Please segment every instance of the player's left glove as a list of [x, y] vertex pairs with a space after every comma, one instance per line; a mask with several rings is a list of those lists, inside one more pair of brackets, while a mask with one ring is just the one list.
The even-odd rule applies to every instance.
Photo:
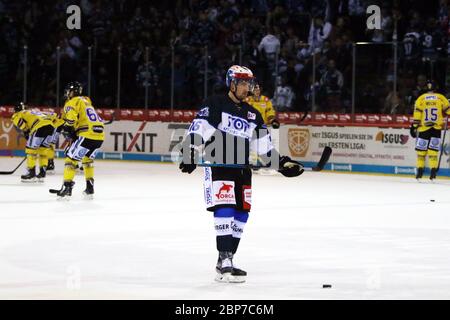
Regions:
[[304, 171], [303, 165], [300, 162], [293, 160], [286, 156], [280, 156], [279, 163], [279, 167], [278, 171], [283, 175], [287, 177], [295, 177], [301, 175]]
[[417, 131], [418, 127], [413, 124], [412, 124], [410, 128], [410, 135], [414, 138], [418, 137], [417, 136]]
[[273, 128], [275, 129], [279, 129], [280, 125], [280, 124], [275, 118], [271, 123]]

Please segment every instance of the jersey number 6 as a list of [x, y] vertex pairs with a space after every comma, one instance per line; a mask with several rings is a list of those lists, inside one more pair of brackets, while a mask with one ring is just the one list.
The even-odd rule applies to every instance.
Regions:
[[88, 117], [91, 122], [97, 122], [98, 120], [97, 114], [96, 114], [95, 110], [91, 108], [87, 108], [86, 111], [86, 113]]

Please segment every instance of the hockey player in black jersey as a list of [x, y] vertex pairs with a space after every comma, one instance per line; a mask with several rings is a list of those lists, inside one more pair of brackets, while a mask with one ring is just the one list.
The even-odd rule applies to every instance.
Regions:
[[249, 68], [234, 65], [226, 73], [226, 83], [229, 90], [228, 95], [218, 95], [207, 98], [193, 121], [183, 142], [182, 149], [182, 160], [179, 166], [182, 172], [191, 174], [196, 168], [199, 158], [203, 157], [203, 162], [212, 164], [204, 169], [204, 193], [207, 210], [214, 212], [214, 219], [216, 234], [216, 242], [219, 255], [216, 267], [217, 274], [216, 280], [220, 282], [244, 282], [247, 273], [233, 265], [233, 258], [237, 250], [246, 223], [248, 219], [251, 206], [251, 172], [249, 160], [250, 150], [255, 152], [269, 165], [288, 177], [294, 177], [303, 173], [302, 165], [286, 156], [280, 156], [277, 150], [273, 148], [269, 133], [259, 112], [244, 101], [248, 94], [252, 89], [254, 78]]

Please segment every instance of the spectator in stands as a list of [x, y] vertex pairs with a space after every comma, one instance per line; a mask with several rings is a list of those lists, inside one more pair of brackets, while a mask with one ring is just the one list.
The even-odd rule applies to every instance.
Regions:
[[406, 103], [411, 110], [414, 110], [414, 103], [420, 95], [427, 92], [427, 85], [426, 87], [427, 82], [427, 78], [424, 74], [419, 74], [417, 77], [416, 83], [415, 87], [410, 89], [409, 91], [406, 95]]
[[382, 113], [387, 114], [395, 115], [396, 114], [404, 114], [405, 112], [403, 101], [400, 97], [400, 92], [398, 91], [398, 87], [395, 93], [392, 87], [392, 82], [387, 84], [389, 92], [385, 99], [384, 103], [384, 107], [381, 111]]
[[409, 29], [409, 30], [405, 35], [403, 39], [402, 56], [404, 65], [402, 66], [407, 70], [412, 70], [416, 72], [420, 66], [421, 57], [421, 53], [420, 30], [418, 24], [412, 24]]
[[315, 17], [312, 22], [311, 25], [308, 39], [309, 49], [311, 53], [317, 50], [322, 49], [324, 41], [328, 39], [332, 30], [332, 25], [328, 22], [324, 22], [323, 17]]
[[341, 102], [341, 98], [342, 90], [344, 83], [344, 79], [342, 74], [336, 67], [335, 61], [332, 59], [328, 61], [328, 66], [327, 70], [323, 75], [320, 80], [321, 89], [325, 97], [325, 101], [326, 109], [323, 111], [330, 112], [334, 112], [341, 111], [342, 106]]
[[[367, 57], [373, 61], [383, 61], [376, 67], [358, 64], [357, 108], [366, 100], [368, 112], [388, 110], [385, 104], [387, 98], [391, 110], [397, 98], [406, 106], [417, 90], [415, 84], [418, 73], [431, 74], [441, 85], [445, 82], [447, 57], [449, 13], [447, 0], [436, 1], [428, 3], [419, 0], [397, 1], [393, 5], [377, 0], [301, 0], [279, 1], [255, 0], [168, 1], [84, 0], [77, 1], [82, 9], [82, 30], [70, 31], [65, 28], [66, 8], [70, 1], [49, 0], [40, 2], [0, 0], [0, 36], [2, 45], [0, 49], [1, 101], [6, 104], [16, 102], [15, 94], [23, 85], [23, 45], [28, 45], [28, 101], [35, 104], [55, 104], [56, 90], [56, 45], [61, 46], [61, 83], [73, 73], [86, 76], [86, 72], [75, 72], [71, 70], [87, 70], [87, 47], [92, 46], [92, 70], [91, 81], [93, 96], [101, 106], [115, 106], [118, 53], [117, 46], [122, 45], [121, 72], [122, 89], [130, 94], [121, 96], [122, 107], [139, 106], [144, 99], [142, 87], [136, 85], [136, 76], [143, 85], [146, 80], [142, 59], [144, 47], [152, 47], [150, 60], [159, 84], [155, 99], [162, 101], [161, 107], [168, 107], [170, 103], [172, 64], [171, 45], [175, 39], [175, 107], [195, 108], [203, 98], [203, 86], [192, 87], [199, 79], [197, 64], [204, 64], [203, 47], [208, 44], [208, 94], [220, 91], [224, 80], [220, 75], [232, 60], [250, 66], [266, 89], [274, 93], [276, 76], [283, 76], [296, 95], [295, 108], [306, 108], [318, 86], [323, 87], [320, 81], [327, 71], [328, 60], [334, 60], [336, 67], [343, 75], [344, 81], [341, 90], [342, 104], [346, 106], [351, 95], [352, 47], [355, 41], [392, 41], [395, 27], [399, 42], [398, 84], [401, 92], [398, 97], [392, 95], [383, 83], [374, 81], [381, 78], [393, 81], [385, 75], [393, 73], [392, 55], [388, 52], [384, 57], [372, 49]], [[366, 33], [367, 5], [382, 3], [382, 30]], [[316, 92], [316, 104], [323, 109], [329, 108], [327, 99]], [[366, 91], [368, 82], [376, 94], [374, 98]], [[275, 53], [279, 50], [278, 69], [275, 68]], [[313, 71], [316, 76], [316, 85], [311, 84]], [[312, 64], [313, 53], [316, 61]]]
[[272, 63], [275, 61], [275, 57], [276, 53], [280, 48], [280, 41], [276, 35], [274, 33], [273, 28], [268, 28], [268, 31], [266, 35], [261, 40], [261, 41], [258, 46], [258, 50], [265, 55], [266, 60]]
[[273, 104], [277, 112], [289, 111], [293, 111], [293, 105], [295, 97], [295, 94], [291, 86], [288, 85], [285, 77], [279, 77], [279, 83], [276, 88], [273, 99]]
[[151, 61], [147, 63], [144, 56], [143, 58], [142, 56], [141, 63], [137, 69], [136, 78], [137, 85], [139, 89], [139, 97], [140, 97], [139, 101], [140, 105], [144, 105], [146, 87], [148, 91], [148, 104], [151, 106], [154, 101], [154, 98], [157, 92], [156, 91], [159, 84], [159, 80], [157, 71], [155, 67]]

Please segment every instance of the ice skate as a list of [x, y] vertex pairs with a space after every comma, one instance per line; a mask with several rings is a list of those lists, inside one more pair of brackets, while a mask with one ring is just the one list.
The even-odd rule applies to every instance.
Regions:
[[416, 175], [416, 176], [417, 181], [421, 181], [420, 180], [423, 176], [424, 168], [417, 168]]
[[431, 171], [430, 176], [430, 180], [433, 182], [436, 178], [437, 174], [437, 170], [436, 168], [432, 168]]
[[232, 283], [240, 283], [245, 282], [247, 273], [241, 269], [233, 267], [233, 261], [232, 263], [233, 255], [231, 252], [219, 252], [219, 258], [216, 265], [216, 270], [217, 274], [215, 279], [217, 282]]
[[24, 175], [21, 175], [21, 181], [24, 182], [28, 182], [26, 183], [32, 182], [36, 182], [37, 180], [35, 170], [35, 168], [29, 168], [28, 171], [28, 173]]
[[94, 191], [94, 181], [93, 179], [89, 179], [87, 180], [86, 181], [86, 189], [83, 191], [84, 199], [88, 200], [92, 200], [93, 199]]
[[36, 177], [39, 183], [40, 182], [44, 182], [44, 180], [46, 176], [46, 167], [41, 167], [40, 170], [39, 174]]
[[47, 167], [46, 172], [48, 174], [53, 174], [55, 173], [55, 169], [54, 160], [49, 158]]
[[72, 189], [75, 183], [72, 181], [65, 181], [61, 189], [57, 192], [58, 200], [68, 200], [71, 198], [72, 194]]

